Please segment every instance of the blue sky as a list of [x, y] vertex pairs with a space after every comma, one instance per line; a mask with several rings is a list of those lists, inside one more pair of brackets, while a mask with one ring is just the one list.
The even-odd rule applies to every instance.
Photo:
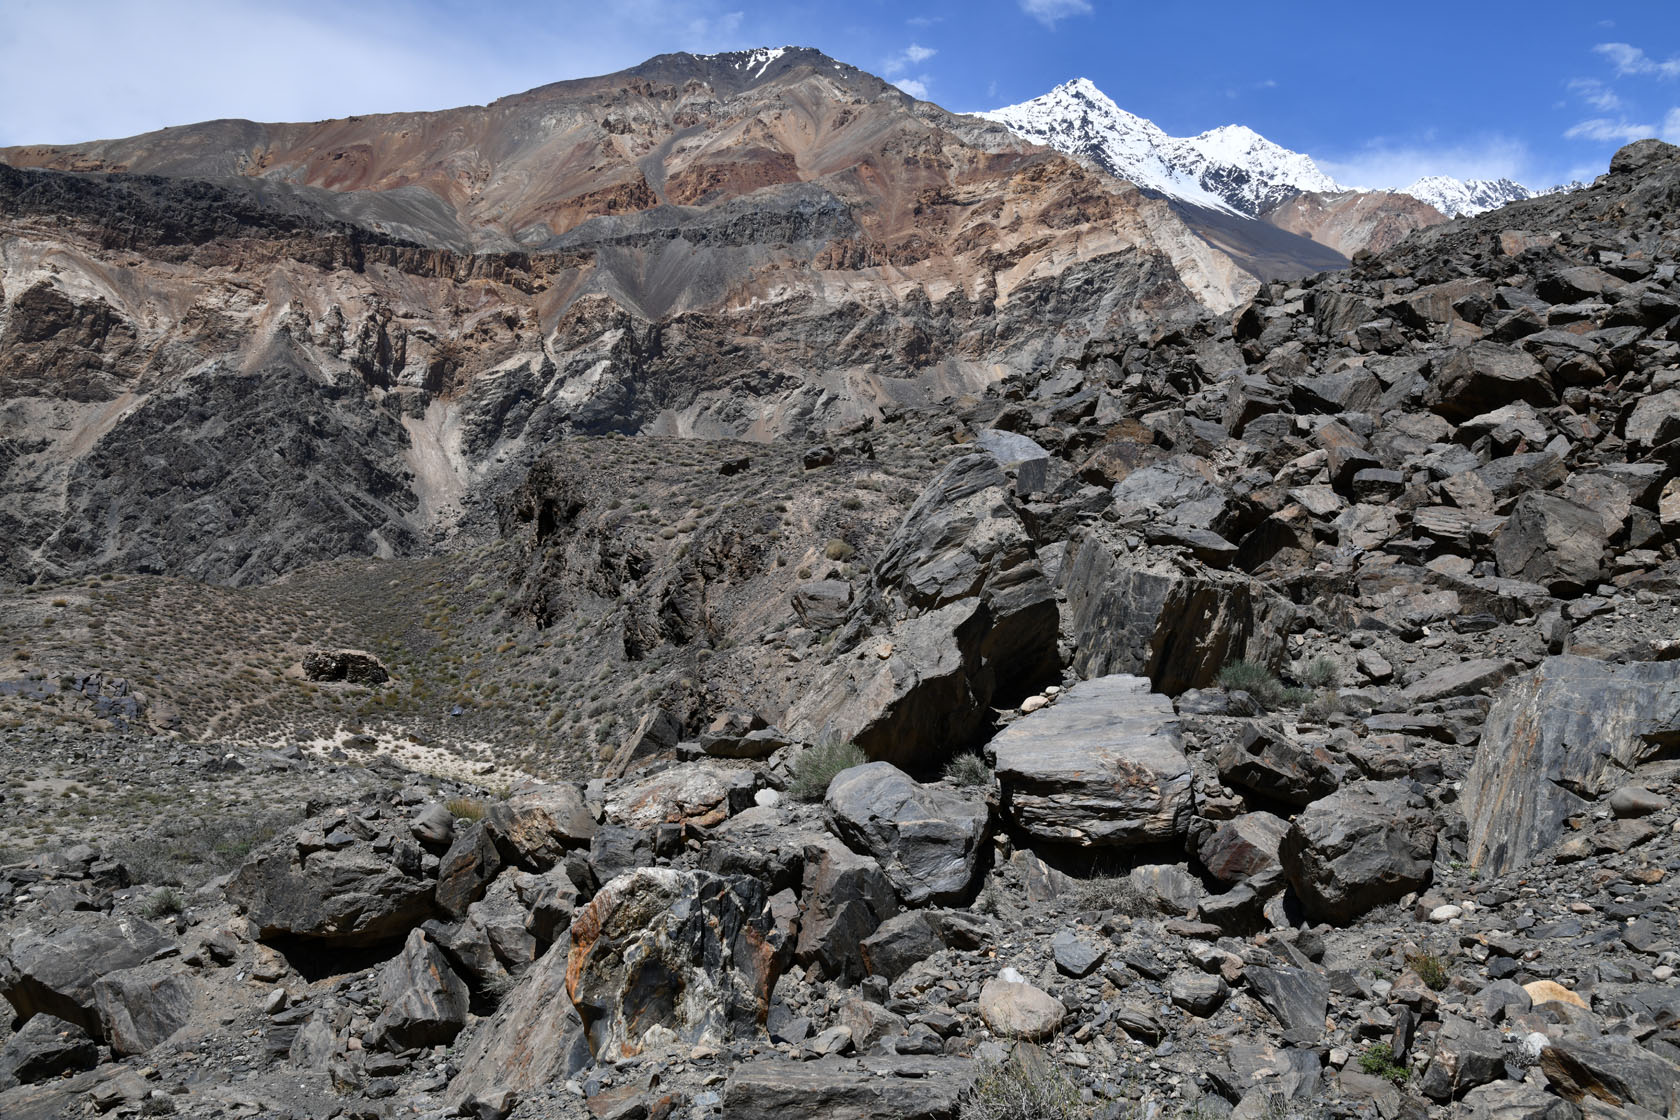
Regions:
[[1600, 173], [1619, 144], [1645, 134], [1680, 141], [1680, 0], [1378, 4], [1134, 3], [1117, 0], [990, 0], [972, 3], [860, 0], [816, 6], [721, 0], [471, 3], [460, 0], [366, 0], [358, 4], [229, 0], [0, 0], [0, 144], [76, 141], [220, 117], [290, 120], [478, 103], [558, 79], [610, 72], [667, 50], [713, 51], [789, 43], [815, 46], [956, 111], [983, 109], [1028, 99], [1073, 76], [1089, 77], [1120, 104], [1180, 136], [1235, 122], [1315, 157], [1335, 177], [1353, 185], [1394, 186], [1426, 173], [1515, 178], [1534, 186]]

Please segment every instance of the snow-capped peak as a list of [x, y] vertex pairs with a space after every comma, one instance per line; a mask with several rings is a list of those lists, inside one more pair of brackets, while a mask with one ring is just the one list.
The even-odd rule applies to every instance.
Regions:
[[[1225, 125], [1188, 138], [1172, 138], [1152, 122], [1120, 108], [1090, 80], [1080, 76], [1035, 99], [977, 115], [1000, 123], [1024, 138], [1091, 161], [1108, 172], [1150, 190], [1196, 204], [1254, 218], [1291, 197], [1307, 192], [1338, 193], [1346, 189], [1317, 167], [1310, 156], [1281, 147], [1242, 124]], [[1449, 217], [1477, 214], [1539, 193], [1509, 179], [1464, 180], [1429, 175], [1404, 188], [1391, 188], [1430, 204]]]
[[1538, 193], [1508, 178], [1493, 180], [1474, 179], [1463, 180], [1438, 175], [1423, 177], [1400, 191], [1427, 203], [1449, 217], [1473, 216], [1512, 202], [1534, 197]]
[[1341, 189], [1304, 155], [1282, 148], [1242, 125], [1228, 125], [1188, 138], [1172, 138], [1151, 121], [1123, 110], [1087, 78], [1076, 78], [1031, 101], [978, 115], [1003, 124], [1025, 138], [1090, 160], [1111, 173], [1152, 190], [1198, 204], [1251, 217], [1303, 191], [1335, 191]]

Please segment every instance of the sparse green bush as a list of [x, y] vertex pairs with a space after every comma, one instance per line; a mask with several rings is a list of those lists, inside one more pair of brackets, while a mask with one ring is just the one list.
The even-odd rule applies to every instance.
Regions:
[[1267, 667], [1261, 663], [1245, 659], [1239, 659], [1224, 666], [1217, 677], [1220, 686], [1232, 691], [1248, 692], [1262, 707], [1269, 709], [1301, 703], [1307, 698], [1303, 690], [1289, 688]]
[[1136, 887], [1126, 875], [1115, 877], [1098, 877], [1076, 880], [1068, 896], [1070, 903], [1079, 910], [1111, 910], [1119, 914], [1142, 916], [1150, 913], [1153, 908], [1150, 902]]
[[148, 919], [155, 920], [162, 917], [177, 914], [185, 909], [185, 903], [180, 894], [171, 887], [162, 887], [153, 892], [148, 897], [142, 908], [142, 915]]
[[1407, 1081], [1409, 1074], [1405, 1066], [1398, 1062], [1390, 1044], [1386, 1042], [1377, 1042], [1363, 1050], [1358, 1059], [1360, 1069], [1366, 1074], [1386, 1079], [1397, 1085], [1402, 1085]]
[[856, 551], [854, 547], [840, 538], [833, 538], [826, 542], [824, 554], [829, 560], [839, 562], [848, 561], [855, 555]]
[[465, 819], [471, 821], [481, 820], [485, 815], [487, 808], [482, 799], [466, 797], [456, 797], [447, 802], [445, 808], [457, 819]]
[[1303, 685], [1315, 689], [1335, 688], [1340, 684], [1341, 672], [1339, 664], [1332, 657], [1320, 655], [1311, 659], [1301, 670], [1299, 676]]
[[844, 770], [867, 763], [869, 758], [852, 742], [830, 742], [808, 748], [793, 761], [790, 794], [798, 800], [812, 802], [822, 800], [833, 777]]
[[301, 810], [275, 812], [253, 819], [247, 816], [229, 816], [206, 824], [196, 820], [181, 827], [162, 822], [142, 837], [115, 849], [111, 855], [128, 870], [131, 881], [138, 883], [189, 886], [236, 868], [253, 849], [273, 837], [279, 830], [297, 823], [302, 817]]
[[1446, 965], [1438, 955], [1426, 951], [1405, 956], [1406, 964], [1423, 982], [1431, 991], [1443, 991], [1447, 986], [1451, 978]]
[[1027, 1062], [1014, 1057], [1006, 1062], [985, 1065], [960, 1107], [959, 1120], [1084, 1120], [1092, 1112], [1082, 1101], [1078, 1085], [1059, 1064], [1048, 1059]]
[[962, 753], [951, 759], [944, 769], [943, 777], [954, 784], [967, 788], [985, 788], [992, 784], [993, 774], [991, 769], [980, 755], [972, 753]]

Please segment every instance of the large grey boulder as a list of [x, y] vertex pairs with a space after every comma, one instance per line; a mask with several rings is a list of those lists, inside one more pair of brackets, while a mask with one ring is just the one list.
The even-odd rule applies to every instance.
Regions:
[[499, 1004], [495, 1013], [459, 1042], [460, 1068], [448, 1087], [448, 1100], [462, 1102], [498, 1087], [520, 1091], [569, 1078], [589, 1065], [592, 1059], [582, 1021], [566, 990], [567, 944], [559, 942], [537, 963]]
[[1341, 776], [1341, 768], [1323, 747], [1299, 743], [1278, 730], [1250, 721], [1241, 727], [1237, 736], [1223, 744], [1215, 754], [1214, 760], [1222, 780], [1232, 786], [1290, 806], [1303, 807], [1337, 789]]
[[399, 1050], [451, 1043], [467, 1021], [468, 989], [464, 981], [452, 970], [444, 954], [420, 929], [411, 931], [401, 952], [381, 969], [379, 984], [382, 1009], [372, 1028], [382, 1047]]
[[890, 763], [876, 762], [842, 771], [831, 781], [824, 802], [829, 829], [856, 851], [868, 854], [880, 864], [902, 900], [911, 906], [940, 905], [964, 901], [973, 882], [987, 833], [990, 811], [982, 797], [946, 787], [920, 784]]
[[792, 949], [785, 931], [775, 921], [766, 891], [756, 880], [665, 868], [643, 868], [609, 882], [573, 919], [566, 970], [566, 991], [581, 1017], [591, 1053], [600, 1061], [617, 1061], [641, 1053], [655, 1029], [689, 1046], [718, 1045], [735, 1038], [755, 1036], [766, 1020], [772, 991]]
[[1011, 699], [1052, 678], [1060, 666], [1055, 590], [1045, 575], [1003, 469], [992, 455], [976, 453], [951, 462], [922, 493], [888, 541], [872, 573], [867, 601], [876, 615], [899, 620], [854, 644], [788, 713], [788, 732], [807, 741], [837, 739], [855, 742], [868, 755], [920, 773], [977, 737], [989, 719], [995, 693]]
[[19, 1021], [44, 1013], [70, 1022], [97, 1038], [106, 1037], [95, 999], [95, 983], [107, 974], [141, 965], [174, 943], [156, 927], [138, 918], [119, 918], [102, 914], [77, 914], [65, 921], [32, 923], [13, 931], [9, 944], [0, 944], [0, 992], [11, 1004]]
[[852, 585], [846, 581], [837, 579], [824, 579], [807, 582], [796, 587], [792, 596], [793, 608], [803, 624], [815, 630], [828, 630], [843, 624], [848, 617], [853, 599]]
[[117, 1056], [144, 1054], [186, 1026], [192, 1017], [198, 984], [194, 977], [177, 965], [159, 962], [108, 973], [95, 982], [93, 990], [95, 1003], [106, 1039]]
[[1504, 525], [1494, 535], [1494, 553], [1500, 576], [1546, 586], [1554, 596], [1577, 596], [1595, 586], [1605, 577], [1604, 559], [1607, 531], [1599, 511], [1583, 507], [1553, 494], [1529, 492], [1519, 497]]
[[1271, 874], [1275, 876], [1280, 865], [1278, 855], [1283, 838], [1289, 827], [1288, 821], [1269, 813], [1254, 811], [1223, 822], [1203, 835], [1197, 844], [1196, 854], [1210, 875], [1223, 882], [1234, 883], [1258, 875]]
[[1656, 1115], [1672, 1117], [1680, 1115], [1680, 1066], [1663, 1059], [1628, 1038], [1609, 1035], [1591, 1040], [1566, 1037], [1553, 1037], [1540, 1053], [1540, 1069], [1553, 1091], [1578, 1104], [1590, 1098], [1617, 1107], [1636, 1106]]
[[1002, 1037], [1035, 1040], [1052, 1037], [1059, 1030], [1068, 1013], [1065, 1004], [1031, 983], [1007, 980], [1000, 977], [987, 980], [982, 987], [979, 1000], [979, 1014], [986, 1025], [993, 1033]]
[[1151, 691], [1147, 678], [1116, 675], [1080, 682], [1061, 695], [1055, 704], [1021, 718], [994, 738], [988, 749], [995, 753], [995, 769], [1002, 787], [1004, 812], [1024, 833], [1038, 840], [1088, 846], [1137, 846], [1168, 840], [1182, 830], [1193, 807], [1192, 776], [1170, 699]]
[[483, 823], [479, 821], [456, 833], [450, 846], [441, 858], [433, 895], [438, 908], [451, 917], [461, 917], [472, 903], [480, 898], [489, 882], [493, 880], [502, 867], [502, 857], [494, 839]]
[[588, 846], [597, 825], [585, 802], [581, 788], [573, 783], [529, 784], [517, 790], [506, 800], [493, 805], [484, 820], [485, 829], [506, 862], [529, 871], [540, 872], [548, 870], [570, 850]]
[[1280, 859], [1291, 884], [1311, 919], [1345, 924], [1376, 906], [1391, 902], [1426, 885], [1430, 875], [1436, 839], [1435, 819], [1425, 803], [1404, 781], [1356, 782], [1313, 804], [1296, 817], [1282, 843]]
[[92, 1069], [98, 1062], [98, 1045], [81, 1027], [49, 1014], [39, 1014], [30, 1019], [0, 1047], [0, 1090], [19, 1084], [30, 1084], [74, 1070]]
[[1173, 694], [1214, 684], [1221, 667], [1241, 657], [1270, 664], [1280, 660], [1295, 608], [1263, 584], [1240, 574], [1213, 571], [1163, 553], [1129, 553], [1102, 528], [1081, 529], [1070, 540], [1058, 580], [1066, 594], [1063, 628], [1075, 647], [1072, 666], [1086, 677], [1125, 673], [1147, 676], [1160, 691]]
[[797, 962], [809, 969], [817, 965], [826, 977], [853, 984], [866, 974], [867, 968], [860, 946], [888, 919], [899, 913], [900, 903], [887, 875], [872, 858], [855, 853], [838, 841], [826, 836], [805, 846], [799, 933], [795, 952]]
[[1567, 818], [1587, 812], [1596, 800], [1614, 791], [1638, 765], [1663, 754], [1680, 734], [1680, 662], [1639, 662], [1622, 665], [1576, 656], [1547, 658], [1537, 669], [1508, 683], [1495, 698], [1460, 798], [1469, 830], [1469, 861], [1486, 873], [1499, 875], [1527, 865], [1534, 855], [1559, 840]]
[[923, 771], [958, 746], [977, 737], [988, 719], [993, 680], [982, 662], [981, 646], [990, 627], [990, 613], [979, 599], [966, 599], [904, 621], [863, 642], [854, 654], [840, 659], [790, 710], [788, 727], [794, 737], [808, 741], [852, 741], [870, 757]]
[[1544, 368], [1528, 353], [1511, 346], [1483, 341], [1453, 352], [1436, 371], [1427, 400], [1434, 411], [1453, 421], [1467, 420], [1516, 400], [1522, 400], [1538, 408], [1548, 408], [1557, 404], [1556, 392]]
[[230, 901], [244, 908], [260, 939], [294, 935], [346, 947], [366, 946], [401, 936], [433, 914], [435, 881], [423, 870], [422, 851], [412, 839], [386, 836], [387, 843], [375, 844], [375, 838], [349, 829], [342, 820], [318, 819], [306, 823], [295, 835], [281, 838], [248, 858], [228, 883], [225, 893]]

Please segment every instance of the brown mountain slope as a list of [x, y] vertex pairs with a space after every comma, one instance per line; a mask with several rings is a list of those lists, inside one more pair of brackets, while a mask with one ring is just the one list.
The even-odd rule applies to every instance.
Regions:
[[1430, 205], [1403, 193], [1388, 191], [1348, 191], [1335, 194], [1307, 193], [1288, 199], [1263, 215], [1262, 220], [1288, 232], [1304, 236], [1325, 245], [1350, 258], [1359, 251], [1382, 252], [1396, 245], [1412, 231], [1446, 222], [1448, 218]]
[[622, 74], [549, 86], [481, 107], [293, 125], [219, 121], [110, 142], [0, 152], [0, 262], [0, 519], [11, 572], [141, 569], [248, 583], [337, 555], [409, 555], [482, 525], [483, 499], [565, 433], [614, 431], [757, 438], [813, 433], [977, 391], [1011, 372], [1046, 367], [1096, 333], [1231, 305], [1254, 290], [1254, 278], [1189, 228], [1165, 204], [988, 125], [944, 112], [812, 50], [663, 58]]

